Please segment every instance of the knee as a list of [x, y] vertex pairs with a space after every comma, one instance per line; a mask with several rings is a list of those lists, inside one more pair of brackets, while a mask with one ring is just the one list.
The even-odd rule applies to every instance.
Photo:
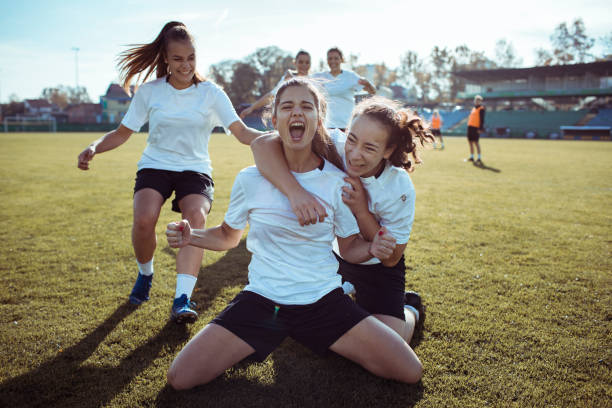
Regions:
[[177, 371], [173, 364], [170, 368], [167, 374], [167, 382], [173, 389], [178, 391], [182, 390], [186, 390], [193, 387], [187, 383], [184, 378], [180, 378]]
[[421, 362], [417, 360], [415, 363], [411, 364], [410, 368], [407, 373], [406, 372], [402, 381], [407, 383], [412, 384], [418, 383], [421, 379], [423, 374], [423, 367]]
[[144, 232], [150, 231], [155, 229], [155, 226], [157, 221], [157, 217], [151, 214], [145, 213], [134, 213], [133, 228], [135, 231]]
[[183, 218], [188, 220], [191, 226], [195, 228], [204, 228], [206, 221], [206, 213], [203, 208], [199, 207], [197, 208], [189, 209], [183, 212]]

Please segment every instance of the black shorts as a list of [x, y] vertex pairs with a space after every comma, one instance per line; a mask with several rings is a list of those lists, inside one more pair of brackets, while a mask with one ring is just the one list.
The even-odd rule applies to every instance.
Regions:
[[477, 128], [472, 126], [468, 126], [467, 131], [467, 137], [469, 141], [478, 142], [480, 137], [480, 135], [479, 128]]
[[165, 202], [175, 190], [175, 197], [172, 203], [172, 210], [179, 213], [181, 212], [178, 203], [182, 198], [190, 194], [198, 194], [202, 195], [208, 199], [212, 205], [214, 193], [214, 183], [211, 177], [206, 174], [190, 171], [184, 171], [180, 172], [145, 168], [138, 171], [136, 175], [134, 193], [144, 188], [150, 188], [159, 192], [163, 197]]
[[340, 264], [338, 273], [342, 275], [342, 280], [352, 283], [355, 288], [355, 300], [357, 304], [371, 314], [378, 314], [389, 315], [404, 320], [405, 268], [404, 255], [394, 267], [386, 267], [382, 263], [369, 265], [353, 264], [347, 262], [337, 255], [336, 256]]
[[288, 335], [300, 343], [319, 354], [325, 354], [329, 347], [353, 327], [370, 315], [352, 301], [349, 296], [343, 294], [343, 290], [339, 288], [330, 292], [313, 304], [303, 305], [279, 305], [269, 299], [250, 291], [241, 291], [230, 303], [212, 322], [227, 329], [253, 347], [256, 351], [251, 355], [255, 360], [263, 361]]
[[440, 129], [431, 129], [433, 135], [436, 136], [440, 137], [441, 136], [441, 132]]

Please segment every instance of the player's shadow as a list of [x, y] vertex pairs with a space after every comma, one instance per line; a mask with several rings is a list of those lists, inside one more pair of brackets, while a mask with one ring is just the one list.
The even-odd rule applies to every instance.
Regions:
[[130, 353], [116, 366], [98, 366], [86, 362], [108, 335], [126, 318], [135, 310], [134, 306], [126, 302], [118, 307], [111, 315], [94, 330], [75, 345], [66, 349], [55, 358], [42, 364], [33, 370], [0, 384], [0, 406], [13, 407], [49, 407], [53, 406], [70, 407], [91, 406], [95, 400], [95, 406], [103, 406], [107, 404], [130, 383], [132, 379], [144, 370], [164, 351], [176, 349], [187, 340], [189, 333], [185, 328], [169, 322], [153, 337]]
[[475, 161], [473, 164], [474, 166], [483, 170], [487, 170], [491, 171], [495, 173], [501, 173], [501, 170], [490, 166], [485, 165], [482, 161], [478, 163], [478, 162]]

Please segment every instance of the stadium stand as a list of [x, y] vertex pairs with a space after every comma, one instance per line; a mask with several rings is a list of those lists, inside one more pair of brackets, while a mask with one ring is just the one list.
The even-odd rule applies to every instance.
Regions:
[[603, 109], [599, 109], [597, 115], [588, 122], [587, 125], [592, 126], [612, 126], [612, 109], [608, 108]]

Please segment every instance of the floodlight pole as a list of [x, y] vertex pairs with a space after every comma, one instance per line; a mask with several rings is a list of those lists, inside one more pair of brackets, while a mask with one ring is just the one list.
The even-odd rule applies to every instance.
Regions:
[[76, 87], [78, 90], [78, 81], [78, 53], [80, 49], [81, 48], [76, 47], [72, 47], [72, 50], [75, 51], [75, 77]]

